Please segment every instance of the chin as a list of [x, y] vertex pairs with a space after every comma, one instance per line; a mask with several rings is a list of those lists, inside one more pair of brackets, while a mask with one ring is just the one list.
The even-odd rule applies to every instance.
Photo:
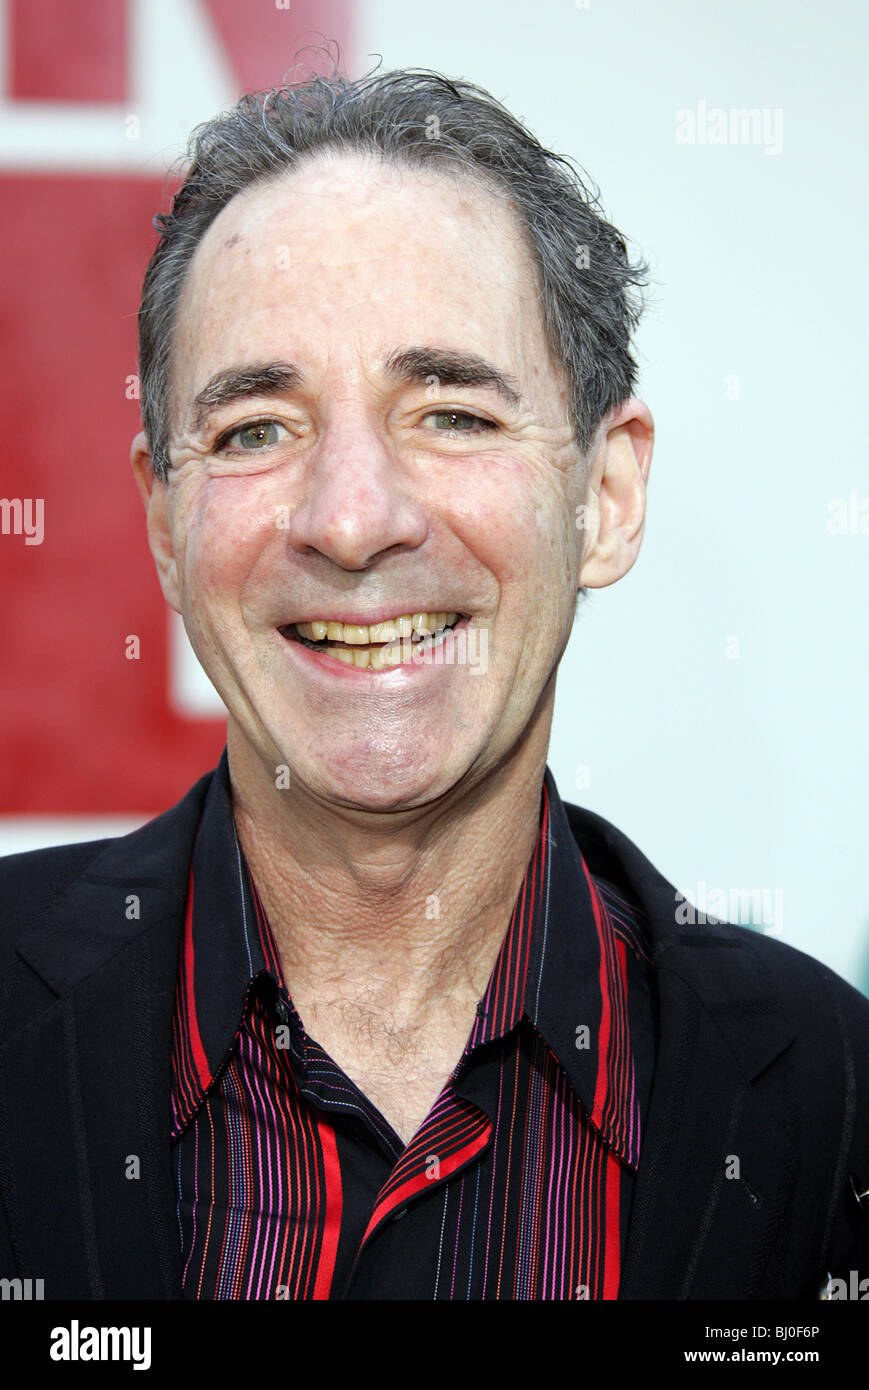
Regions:
[[316, 796], [343, 806], [373, 813], [385, 814], [415, 808], [436, 800], [450, 790], [462, 774], [453, 757], [446, 763], [422, 762], [418, 757], [410, 764], [404, 755], [400, 761], [392, 757], [370, 755], [361, 759], [333, 757], [328, 766], [320, 765], [310, 768], [310, 774], [297, 762], [298, 775]]

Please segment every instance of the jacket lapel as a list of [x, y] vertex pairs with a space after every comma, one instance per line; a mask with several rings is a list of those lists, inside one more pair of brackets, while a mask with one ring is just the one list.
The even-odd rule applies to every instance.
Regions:
[[[785, 1208], [793, 1159], [786, 1113], [760, 1100], [752, 1081], [764, 1062], [745, 1067], [727, 1044], [726, 1031], [680, 969], [682, 961], [674, 960], [675, 971], [662, 959], [657, 974], [662, 1023], [656, 1072], [646, 1131], [643, 1137], [628, 1244], [619, 1295], [623, 1299], [746, 1299], [757, 1296], [765, 1265]], [[700, 948], [708, 971], [716, 971], [716, 957], [731, 948]]]
[[768, 1258], [786, 1211], [796, 1158], [789, 1119], [797, 1098], [784, 1085], [766, 1090], [755, 1082], [786, 1051], [796, 1032], [793, 1020], [783, 1013], [761, 961], [752, 950], [752, 932], [709, 924], [679, 927], [677, 911], [683, 899], [626, 837], [598, 816], [572, 806], [568, 808], [572, 827], [590, 868], [630, 883], [648, 918], [653, 950], [653, 972], [659, 1033], [655, 1078], [643, 1136], [626, 1252], [619, 1289], [619, 1299], [709, 1299], [758, 1297]]
[[171, 1036], [178, 948], [192, 845], [209, 774], [172, 810], [131, 835], [112, 841], [19, 943], [19, 955], [50, 989], [47, 1006], [29, 1026], [8, 1038], [0, 1056], [10, 1115], [28, 1115], [28, 1126], [11, 1131], [2, 1182], [20, 1276], [44, 1279], [46, 1298], [174, 1298], [181, 1297], [178, 1242], [170, 1148]]

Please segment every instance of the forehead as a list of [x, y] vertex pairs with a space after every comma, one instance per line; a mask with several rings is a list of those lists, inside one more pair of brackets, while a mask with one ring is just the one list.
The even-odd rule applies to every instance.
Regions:
[[236, 195], [210, 227], [195, 252], [179, 306], [175, 351], [178, 393], [183, 401], [205, 372], [273, 351], [279, 337], [283, 354], [315, 370], [325, 362], [364, 357], [367, 363], [404, 342], [430, 342], [477, 351], [512, 369], [538, 375], [543, 343], [538, 276], [523, 229], [504, 194], [442, 171], [406, 169], [367, 155], [331, 154]]

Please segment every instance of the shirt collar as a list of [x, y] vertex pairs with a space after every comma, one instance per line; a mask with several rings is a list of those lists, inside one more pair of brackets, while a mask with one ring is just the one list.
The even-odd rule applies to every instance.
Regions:
[[258, 896], [254, 893], [246, 862], [238, 840], [233, 817], [227, 751], [225, 747], [205, 798], [192, 856], [177, 978], [172, 1057], [172, 1138], [183, 1130], [231, 1052], [247, 1008], [254, 981], [266, 973], [281, 983], [279, 958]]
[[[507, 929], [463, 1057], [504, 1036], [526, 1017], [543, 1036], [564, 1069], [591, 1122], [615, 1153], [635, 1169], [640, 1148], [640, 1112], [629, 1026], [625, 949], [600, 884], [592, 877], [577, 844], [551, 772], [545, 768], [538, 836]], [[233, 821], [227, 754], [225, 748], [205, 800], [193, 853], [179, 965], [173, 1038], [173, 1138], [182, 1132], [231, 1051], [245, 1015], [254, 982], [266, 975], [279, 990], [283, 985], [279, 959], [266, 916], [247, 869]]]
[[[589, 1118], [609, 1146], [633, 1169], [638, 1164], [640, 1143], [640, 1107], [629, 1025], [628, 961], [623, 934], [619, 933], [601, 884], [592, 877], [574, 836], [550, 769], [545, 768], [538, 837], [466, 1051], [503, 1036], [526, 1016], [543, 1036], [564, 1069]], [[630, 937], [632, 946], [644, 947], [643, 923], [632, 914]]]

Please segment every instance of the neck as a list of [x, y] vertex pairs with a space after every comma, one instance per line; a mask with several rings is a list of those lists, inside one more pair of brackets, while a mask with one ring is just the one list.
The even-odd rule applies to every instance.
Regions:
[[541, 788], [551, 720], [551, 701], [504, 761], [479, 780], [455, 787], [432, 805], [387, 815], [374, 815], [328, 804], [295, 785], [291, 794], [278, 789], [230, 721], [228, 748], [234, 812], [239, 838], [267, 914], [290, 992], [304, 1019], [327, 997], [333, 1004], [365, 997], [401, 1015], [420, 1017], [443, 1000], [474, 1001], [484, 992], [538, 835]]

